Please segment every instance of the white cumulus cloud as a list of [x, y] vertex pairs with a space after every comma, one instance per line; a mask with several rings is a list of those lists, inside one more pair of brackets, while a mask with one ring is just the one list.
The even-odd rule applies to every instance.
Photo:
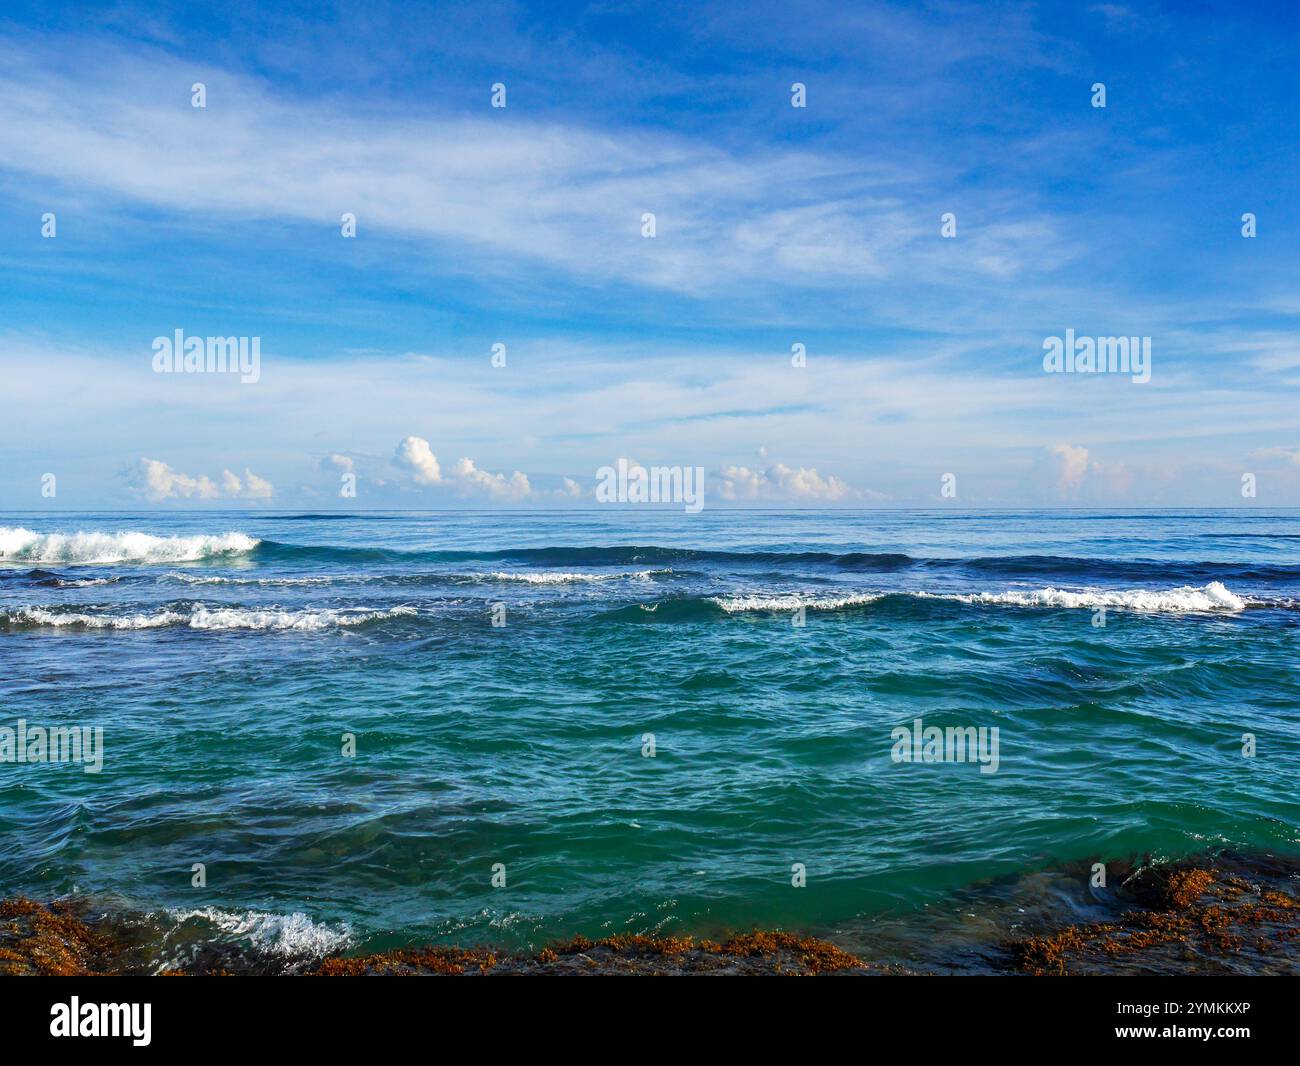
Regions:
[[395, 461], [420, 485], [445, 485], [466, 496], [485, 496], [494, 500], [516, 501], [534, 496], [534, 491], [526, 474], [516, 470], [508, 476], [479, 468], [473, 460], [467, 457], [459, 459], [445, 476], [438, 459], [427, 440], [416, 436], [408, 436], [398, 444]]
[[1077, 490], [1082, 484], [1089, 470], [1089, 453], [1086, 448], [1067, 444], [1058, 444], [1050, 450], [1057, 463], [1057, 487], [1063, 492], [1071, 492]]
[[409, 470], [415, 480], [421, 484], [429, 485], [441, 482], [442, 478], [440, 465], [427, 440], [414, 436], [408, 436], [399, 443], [396, 453], [396, 459], [399, 465]]
[[244, 497], [254, 499], [268, 499], [272, 497], [274, 489], [271, 483], [255, 474], [246, 467], [244, 474]]
[[814, 468], [793, 468], [779, 462], [765, 469], [731, 465], [720, 471], [720, 494], [724, 500], [743, 501], [812, 501], [831, 502], [841, 500], [855, 494], [849, 485], [835, 475], [822, 475]]
[[171, 499], [270, 499], [274, 492], [273, 484], [245, 468], [243, 478], [227, 469], [222, 472], [219, 485], [206, 475], [191, 475], [173, 469], [167, 463], [143, 456], [128, 475], [128, 482], [135, 490], [150, 500], [159, 501]]
[[454, 479], [461, 488], [473, 492], [481, 492], [495, 499], [517, 500], [526, 498], [533, 493], [527, 476], [516, 470], [508, 479], [504, 474], [490, 472], [477, 468], [472, 459], [462, 458], [454, 465]]

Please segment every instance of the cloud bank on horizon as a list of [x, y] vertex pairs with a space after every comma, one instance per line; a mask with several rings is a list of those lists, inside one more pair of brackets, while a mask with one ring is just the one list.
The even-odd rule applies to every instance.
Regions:
[[[704, 470], [709, 502], [721, 506], [1300, 506], [1300, 353], [1295, 70], [1300, 53], [1283, 4], [1209, 15], [1153, 4], [1075, 6], [835, 4], [651, 5], [558, 12], [545, 5], [342, 5], [329, 17], [305, 6], [232, 14], [183, 5], [59, 6], [16, 3], [0, 17], [1, 363], [6, 395], [0, 486], [6, 509], [241, 506], [285, 507], [592, 506], [596, 471], [621, 458]], [[158, 373], [155, 342], [176, 337], [174, 362]]]

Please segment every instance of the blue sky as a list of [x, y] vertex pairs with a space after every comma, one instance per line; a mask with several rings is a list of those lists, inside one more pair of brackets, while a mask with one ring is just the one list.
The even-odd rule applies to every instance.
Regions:
[[[1297, 167], [1300, 37], [1286, 5], [1013, 4], [279, 5], [275, 6], [8, 4], [0, 18], [0, 348], [5, 395], [0, 447], [0, 502], [5, 508], [591, 506], [596, 469], [620, 458], [706, 469], [709, 503], [815, 506], [1300, 506], [1300, 218]], [[1070, 328], [1080, 335], [1151, 337], [1152, 380], [1043, 373], [1043, 341]], [[261, 380], [153, 373], [151, 342], [174, 333], [261, 338]], [[357, 497], [339, 498], [342, 474], [356, 475]], [[807, 85], [807, 107], [791, 108], [792, 83]], [[357, 215], [357, 237], [340, 236], [342, 213]], [[943, 213], [956, 214], [957, 237], [940, 237]], [[1241, 237], [1243, 213], [1257, 215], [1257, 237]], [[207, 107], [191, 107], [192, 83], [206, 85]], [[1242, 474], [1255, 474], [1258, 496], [1242, 499]], [[957, 497], [940, 497], [943, 474], [956, 475]], [[1106, 108], [1092, 107], [1093, 83], [1106, 84]], [[56, 214], [57, 236], [41, 237], [44, 213]], [[490, 107], [496, 82], [506, 85], [507, 107]], [[807, 366], [790, 365], [794, 343], [806, 345]], [[57, 476], [57, 496], [41, 496], [44, 474]], [[642, 237], [643, 213], [656, 215], [655, 237]], [[505, 367], [490, 364], [494, 343], [506, 345]]]

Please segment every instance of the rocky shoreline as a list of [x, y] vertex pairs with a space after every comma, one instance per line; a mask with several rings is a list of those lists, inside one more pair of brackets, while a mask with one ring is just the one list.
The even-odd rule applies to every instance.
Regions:
[[[17, 897], [0, 903], [0, 975], [236, 975], [274, 973], [317, 976], [666, 975], [886, 975], [957, 972], [922, 960], [899, 962], [896, 951], [875, 951], [867, 938], [852, 951], [827, 939], [783, 931], [749, 931], [714, 941], [684, 936], [619, 935], [593, 940], [581, 936], [528, 953], [507, 953], [487, 947], [428, 946], [371, 954], [338, 953], [287, 963], [241, 945], [214, 941], [198, 945], [181, 966], [159, 963], [156, 929], [146, 915], [97, 910], [84, 898], [41, 902]], [[1275, 858], [1227, 856], [1132, 868], [1115, 894], [1113, 913], [1087, 922], [1048, 923], [1001, 937], [980, 951], [980, 973], [1017, 975], [1300, 973], [1300, 862]], [[969, 948], [953, 940], [954, 952]]]

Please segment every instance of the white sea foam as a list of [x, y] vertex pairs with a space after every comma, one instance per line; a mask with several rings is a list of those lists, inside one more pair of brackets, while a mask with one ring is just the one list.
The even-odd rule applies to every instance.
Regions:
[[0, 612], [0, 620], [19, 625], [126, 630], [139, 630], [182, 625], [197, 630], [287, 630], [310, 631], [359, 625], [382, 619], [416, 614], [415, 607], [401, 606], [387, 609], [343, 608], [308, 610], [223, 608], [210, 609], [200, 603], [185, 609], [164, 608], [148, 613], [112, 613], [100, 611], [68, 611], [44, 607], [22, 607]]
[[1203, 587], [1186, 586], [1163, 590], [1108, 590], [1095, 588], [1072, 591], [1048, 587], [1036, 590], [1016, 589], [1000, 592], [954, 593], [909, 592], [887, 593], [882, 591], [821, 597], [808, 594], [760, 595], [717, 597], [712, 600], [729, 613], [757, 611], [832, 610], [872, 603], [886, 595], [899, 595], [983, 605], [1092, 609], [1107, 608], [1166, 613], [1218, 611], [1239, 612], [1258, 602], [1239, 596], [1218, 582], [1212, 582]]
[[62, 611], [40, 606], [16, 608], [0, 612], [0, 619], [11, 625], [116, 629], [133, 630], [157, 628], [184, 623], [189, 615], [175, 611], [163, 610], [147, 614], [112, 614]]
[[728, 613], [756, 611], [793, 611], [802, 607], [808, 610], [834, 610], [852, 606], [866, 605], [880, 599], [886, 593], [876, 592], [827, 597], [793, 594], [773, 596], [753, 595], [749, 596], [717, 597], [712, 600]]
[[346, 947], [352, 940], [352, 931], [346, 922], [335, 925], [314, 921], [304, 913], [279, 914], [259, 911], [228, 911], [213, 907], [189, 910], [175, 909], [168, 911], [169, 917], [179, 924], [199, 919], [207, 922], [229, 937], [247, 942], [260, 951], [283, 958], [318, 958]]
[[158, 537], [140, 532], [105, 533], [101, 532], [51, 533], [43, 534], [19, 527], [0, 527], [0, 562], [84, 564], [132, 563], [174, 563], [249, 552], [260, 542], [240, 532], [209, 535]]
[[494, 572], [489, 575], [492, 579], [500, 581], [511, 581], [542, 585], [587, 582], [596, 582], [623, 579], [647, 579], [655, 574], [672, 572], [665, 569], [628, 572], [610, 573], [550, 572]]
[[917, 593], [920, 597], [953, 600], [966, 603], [1034, 607], [1098, 609], [1102, 607], [1150, 612], [1164, 612], [1243, 611], [1247, 606], [1247, 601], [1229, 590], [1221, 582], [1212, 582], [1203, 587], [1184, 586], [1165, 590], [1119, 590], [1089, 589], [1070, 591], [1050, 587], [1036, 590], [1012, 590], [998, 593], [950, 594]]
[[[554, 585], [570, 583], [599, 582], [623, 579], [647, 579], [656, 574], [672, 572], [667, 569], [612, 573], [591, 573], [550, 571], [534, 572], [495, 572], [487, 574], [445, 574], [440, 577], [451, 580], [515, 582], [539, 585]], [[167, 579], [191, 585], [223, 585], [271, 587], [320, 586], [350, 580], [346, 577], [331, 576], [250, 578], [186, 573], [173, 571], [163, 576]], [[365, 583], [385, 581], [382, 576], [362, 576]], [[391, 580], [402, 580], [400, 576]]]
[[326, 585], [345, 579], [327, 576], [291, 578], [287, 577], [273, 578], [242, 578], [208, 575], [189, 574], [178, 572], [170, 572], [163, 576], [168, 579], [191, 585], [222, 585], [279, 587], [316, 586]]
[[345, 609], [301, 610], [219, 608], [212, 610], [199, 606], [191, 613], [188, 622], [189, 628], [213, 630], [235, 629], [274, 630], [315, 630], [359, 625], [387, 618], [416, 615], [415, 607], [403, 606], [386, 609], [349, 608]]

